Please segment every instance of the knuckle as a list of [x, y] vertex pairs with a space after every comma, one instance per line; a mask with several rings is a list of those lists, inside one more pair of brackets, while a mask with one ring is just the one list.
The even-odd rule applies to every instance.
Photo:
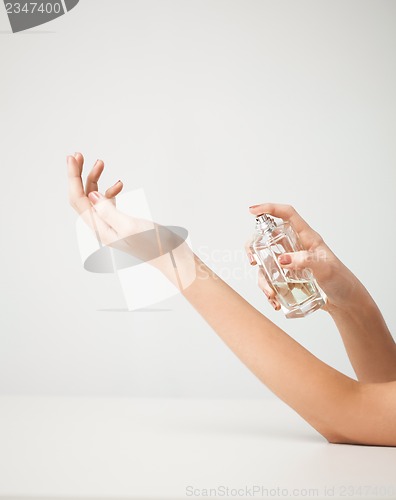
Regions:
[[316, 242], [318, 245], [323, 243], [324, 242], [323, 238], [320, 234], [316, 233], [316, 238], [315, 236]]
[[296, 213], [296, 211], [294, 207], [294, 206], [288, 204], [287, 206], [286, 204], [286, 209], [289, 215], [291, 215], [295, 213]]
[[262, 205], [259, 206], [264, 208], [265, 206], [265, 211], [270, 214], [273, 214], [275, 210], [275, 204], [273, 203], [266, 203]]
[[95, 177], [94, 178], [94, 174], [91, 170], [91, 172], [89, 172], [86, 179], [87, 183], [90, 182], [92, 182], [93, 181]]
[[320, 245], [324, 242], [322, 237], [318, 232], [314, 231], [313, 234], [313, 243], [315, 246], [319, 246]]

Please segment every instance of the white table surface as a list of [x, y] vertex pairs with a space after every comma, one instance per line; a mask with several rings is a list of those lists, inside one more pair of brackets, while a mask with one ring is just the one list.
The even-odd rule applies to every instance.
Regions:
[[[271, 399], [255, 400], [175, 400], [112, 398], [66, 398], [0, 397], [0, 498], [109, 498], [158, 499], [209, 498], [239, 498], [396, 498], [396, 448], [388, 448], [329, 444], [295, 413], [280, 401]], [[191, 486], [200, 494], [191, 497]]]

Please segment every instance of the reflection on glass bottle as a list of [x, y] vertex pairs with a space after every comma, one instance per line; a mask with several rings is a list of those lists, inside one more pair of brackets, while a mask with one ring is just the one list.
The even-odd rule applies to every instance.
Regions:
[[275, 223], [274, 219], [267, 214], [262, 214], [256, 218], [256, 230], [251, 245], [251, 249], [256, 258], [257, 262], [263, 270], [267, 281], [277, 294], [277, 298], [287, 318], [293, 318], [304, 317], [322, 307], [325, 303], [325, 297], [315, 280], [311, 271], [307, 268], [300, 270], [284, 269], [279, 263], [278, 258], [281, 254], [305, 250], [289, 222]]

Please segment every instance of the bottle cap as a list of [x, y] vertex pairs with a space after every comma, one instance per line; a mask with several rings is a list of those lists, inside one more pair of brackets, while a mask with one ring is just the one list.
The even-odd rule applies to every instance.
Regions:
[[262, 214], [257, 216], [256, 218], [256, 222], [261, 223], [263, 223], [274, 222], [273, 218], [269, 216], [271, 215], [264, 213]]
[[257, 216], [255, 220], [256, 220], [256, 228], [260, 227], [262, 229], [266, 230], [270, 230], [276, 227], [276, 224], [274, 220], [269, 214], [264, 213], [262, 214]]

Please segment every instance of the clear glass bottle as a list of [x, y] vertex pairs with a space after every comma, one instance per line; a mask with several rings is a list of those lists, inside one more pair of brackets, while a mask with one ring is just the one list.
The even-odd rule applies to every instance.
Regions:
[[290, 223], [286, 221], [277, 224], [269, 214], [262, 214], [256, 218], [256, 228], [251, 245], [251, 251], [255, 256], [258, 264], [263, 269], [267, 282], [274, 290], [281, 307], [287, 318], [297, 318], [304, 317], [322, 307], [325, 303], [325, 295], [316, 282], [310, 269], [306, 268], [302, 270], [285, 269], [279, 263], [278, 258], [281, 254], [304, 250], [297, 234], [293, 229]]

